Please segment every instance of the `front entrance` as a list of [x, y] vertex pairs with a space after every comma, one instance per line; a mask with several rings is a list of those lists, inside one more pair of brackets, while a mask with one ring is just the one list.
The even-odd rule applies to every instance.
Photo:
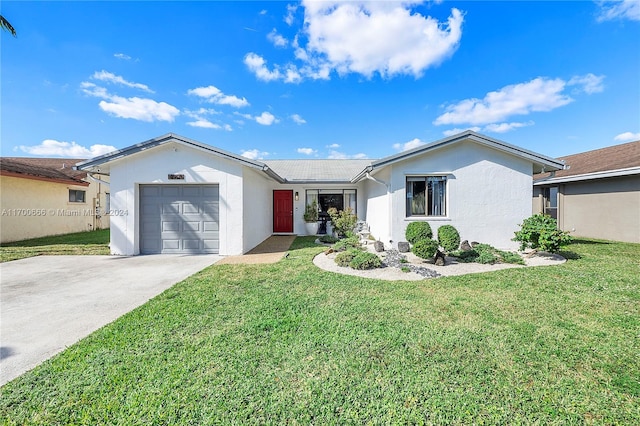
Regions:
[[293, 233], [293, 190], [273, 190], [273, 233]]

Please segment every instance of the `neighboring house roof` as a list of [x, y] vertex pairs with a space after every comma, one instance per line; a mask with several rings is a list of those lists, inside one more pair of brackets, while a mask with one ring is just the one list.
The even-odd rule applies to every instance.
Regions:
[[532, 162], [534, 166], [534, 173], [543, 170], [559, 170], [564, 168], [564, 164], [560, 161], [507, 143], [503, 141], [479, 134], [470, 130], [468, 130], [458, 134], [393, 155], [374, 161], [351, 180], [354, 182], [363, 179], [367, 174], [380, 168], [435, 150], [458, 143], [465, 141], [471, 141], [513, 155], [526, 159]]
[[168, 143], [175, 142], [196, 148], [217, 156], [241, 163], [246, 166], [263, 171], [272, 178], [281, 183], [284, 183], [284, 179], [275, 173], [264, 163], [246, 158], [194, 140], [178, 135], [169, 132], [168, 134], [142, 142], [138, 144], [99, 156], [76, 165], [77, 169], [95, 173], [101, 172], [101, 165], [102, 170], [105, 174], [109, 173], [108, 163], [130, 155], [136, 154], [145, 150]]
[[558, 171], [554, 173], [542, 173], [534, 175], [534, 184], [537, 185], [595, 179], [620, 176], [640, 174], [640, 141], [636, 141], [594, 150], [566, 156], [558, 158], [567, 164], [568, 169]]
[[76, 163], [86, 160], [82, 159], [54, 158], [38, 158], [16, 157], [0, 157], [0, 174], [6, 176], [63, 183], [83, 186], [87, 186], [90, 184], [82, 179], [87, 177], [87, 172], [75, 170], [73, 167]]
[[370, 164], [372, 160], [368, 159], [346, 159], [342, 160], [328, 159], [314, 159], [306, 160], [265, 160], [264, 162], [288, 182], [302, 183], [309, 182], [348, 182], [357, 174]]
[[531, 161], [534, 166], [534, 172], [545, 170], [560, 170], [565, 166], [561, 161], [470, 131], [465, 132], [407, 151], [377, 160], [351, 159], [301, 160], [272, 160], [256, 161], [171, 133], [85, 161], [77, 165], [77, 169], [92, 172], [109, 173], [109, 163], [129, 155], [133, 155], [148, 149], [171, 142], [181, 143], [262, 171], [275, 180], [281, 183], [354, 183], [363, 179], [372, 171], [403, 160], [464, 141], [471, 141]]

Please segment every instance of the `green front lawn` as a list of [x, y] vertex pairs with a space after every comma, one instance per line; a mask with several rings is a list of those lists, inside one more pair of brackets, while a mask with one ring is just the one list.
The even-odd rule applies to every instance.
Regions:
[[310, 261], [321, 250], [308, 238], [297, 238], [288, 257], [273, 265], [219, 265], [203, 270], [2, 388], [0, 402], [0, 422], [16, 424], [390, 424], [640, 424], [640, 245], [580, 240], [568, 247], [570, 260], [562, 266], [509, 269], [490, 273], [411, 282], [390, 282], [340, 275], [319, 270]]
[[0, 262], [4, 262], [14, 260], [41, 255], [109, 255], [110, 251], [108, 246], [109, 242], [109, 229], [100, 230], [51, 236], [8, 243], [3, 243], [0, 247]]

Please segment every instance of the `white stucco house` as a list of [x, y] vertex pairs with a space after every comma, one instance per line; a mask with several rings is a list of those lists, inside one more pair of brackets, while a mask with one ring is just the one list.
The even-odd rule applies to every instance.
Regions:
[[360, 219], [366, 221], [373, 236], [389, 247], [404, 239], [405, 227], [412, 221], [428, 221], [435, 233], [442, 224], [455, 225], [463, 239], [485, 242], [499, 248], [516, 248], [511, 239], [523, 219], [531, 215], [532, 174], [563, 169], [562, 162], [471, 131], [462, 133], [394, 155], [377, 160], [278, 160], [256, 161], [174, 134], [169, 134], [79, 163], [75, 167], [90, 174], [110, 175], [111, 218], [111, 250], [113, 254], [130, 255], [153, 253], [215, 253], [233, 255], [245, 253], [272, 234], [305, 234], [303, 215], [307, 203], [317, 200], [322, 218], [329, 207], [352, 208]]

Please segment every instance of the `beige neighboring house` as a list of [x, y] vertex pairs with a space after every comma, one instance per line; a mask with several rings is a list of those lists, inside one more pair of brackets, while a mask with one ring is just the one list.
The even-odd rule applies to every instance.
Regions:
[[[73, 170], [73, 166], [83, 159], [4, 157], [3, 157], [0, 160], [0, 239], [2, 243], [38, 237], [107, 228], [109, 227], [109, 185], [89, 178], [86, 172]], [[108, 180], [108, 176], [93, 175], [99, 180]]]
[[640, 141], [636, 141], [559, 158], [570, 168], [552, 173], [541, 173], [534, 175], [533, 213], [546, 213], [557, 219], [560, 230], [569, 231], [572, 236], [640, 243]]

